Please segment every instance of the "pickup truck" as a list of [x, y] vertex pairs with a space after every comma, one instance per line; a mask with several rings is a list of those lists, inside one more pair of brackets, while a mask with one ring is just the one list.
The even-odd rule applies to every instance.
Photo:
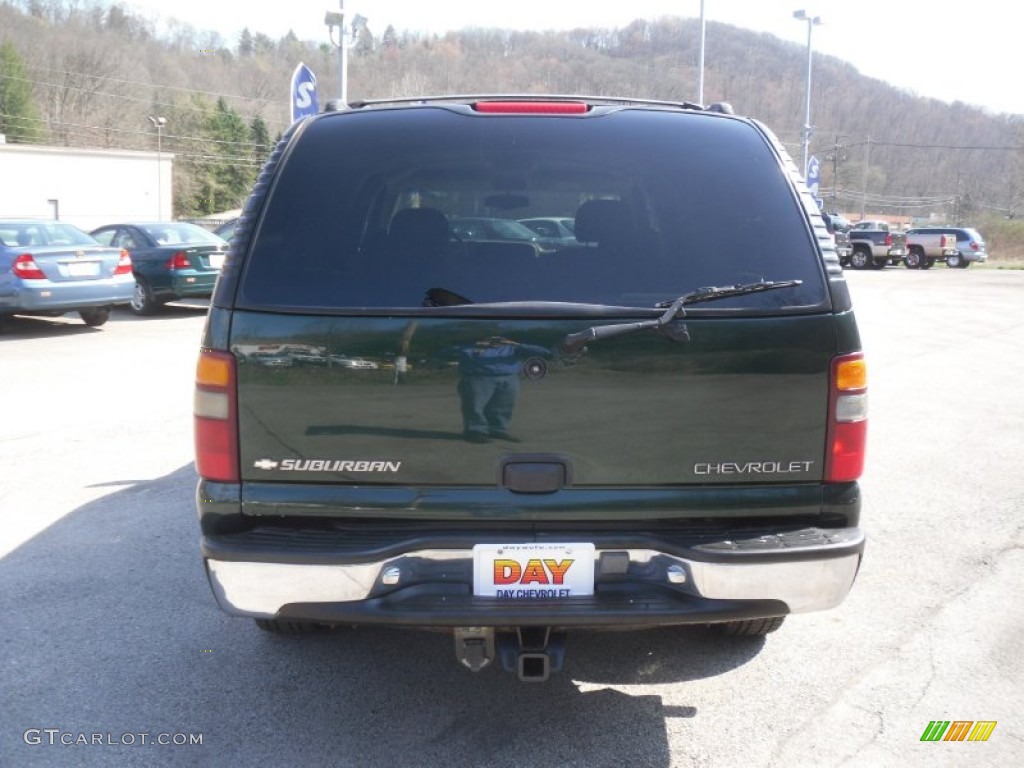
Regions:
[[835, 213], [828, 213], [822, 212], [822, 218], [828, 231], [832, 235], [838, 257], [842, 266], [847, 266], [853, 250], [849, 233], [850, 226], [847, 220]]
[[971, 229], [948, 227], [925, 227], [911, 229], [906, 232], [907, 244], [907, 255], [904, 262], [908, 268], [929, 269], [940, 259], [944, 259], [948, 267], [957, 268], [966, 268], [973, 261], [983, 262], [987, 259], [984, 243], [979, 233]]
[[905, 266], [910, 269], [930, 269], [938, 259], [947, 259], [957, 256], [956, 239], [954, 235], [943, 233], [938, 230], [922, 230], [909, 230], [906, 235], [907, 254], [904, 259]]
[[856, 269], [864, 269], [869, 268], [880, 269], [889, 264], [898, 265], [907, 254], [905, 235], [884, 229], [868, 229], [855, 225], [849, 232], [853, 251], [849, 259], [849, 265]]

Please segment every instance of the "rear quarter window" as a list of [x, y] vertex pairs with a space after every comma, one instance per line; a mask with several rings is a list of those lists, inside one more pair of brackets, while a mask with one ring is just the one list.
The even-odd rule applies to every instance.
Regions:
[[[820, 308], [827, 299], [821, 260], [796, 193], [767, 138], [748, 121], [704, 114], [635, 109], [581, 117], [480, 116], [440, 107], [327, 114], [310, 121], [293, 139], [270, 186], [241, 277], [237, 305], [254, 309], [291, 308], [328, 311], [423, 306], [431, 289], [441, 289], [476, 304], [502, 302], [576, 302], [644, 308], [701, 287], [769, 280], [802, 279], [800, 289], [763, 293], [719, 302], [715, 306], [796, 311]], [[525, 230], [516, 219], [570, 218], [576, 241], [526, 240], [505, 232]], [[471, 218], [511, 222], [470, 236], [458, 222]]]

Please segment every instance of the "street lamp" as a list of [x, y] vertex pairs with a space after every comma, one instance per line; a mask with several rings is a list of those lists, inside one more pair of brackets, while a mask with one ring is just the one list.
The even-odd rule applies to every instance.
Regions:
[[699, 52], [698, 79], [698, 83], [697, 104], [704, 105], [704, 90], [705, 56], [706, 23], [705, 10], [705, 0], [701, 0], [700, 5], [700, 29]]
[[[347, 86], [348, 74], [347, 51], [349, 44], [346, 38], [350, 31], [353, 43], [366, 26], [367, 19], [359, 14], [353, 16], [347, 32], [345, 20], [344, 0], [339, 0], [339, 12], [327, 11], [325, 15], [325, 25], [328, 26], [331, 42], [335, 44], [339, 53], [339, 99], [343, 108], [347, 106]], [[338, 42], [334, 43], [333, 35], [335, 26], [338, 30]]]
[[810, 120], [811, 98], [812, 50], [812, 28], [823, 23], [821, 16], [810, 16], [804, 9], [793, 11], [793, 17], [798, 20], [807, 22], [807, 67], [806, 90], [805, 119], [802, 134], [803, 156], [803, 171], [805, 179], [807, 175], [809, 156], [809, 146], [812, 128]]
[[334, 42], [333, 37], [334, 27], [338, 28], [338, 40], [337, 45], [339, 57], [339, 100], [342, 108], [347, 107], [347, 55], [345, 37], [345, 23], [344, 0], [339, 0], [339, 12], [327, 11], [325, 15], [325, 24], [328, 28], [332, 43]]
[[158, 166], [158, 187], [157, 191], [158, 207], [158, 220], [162, 221], [163, 218], [162, 213], [162, 131], [167, 122], [165, 117], [159, 116], [148, 116], [149, 120], [157, 132], [158, 138], [157, 154]]

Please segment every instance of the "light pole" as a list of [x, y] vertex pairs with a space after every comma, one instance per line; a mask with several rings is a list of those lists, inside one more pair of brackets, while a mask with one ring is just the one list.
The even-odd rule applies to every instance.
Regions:
[[[325, 17], [325, 23], [328, 27], [331, 38], [331, 42], [337, 46], [339, 54], [339, 98], [342, 108], [347, 107], [347, 87], [348, 73], [347, 52], [348, 44], [347, 37], [349, 33], [346, 29], [345, 21], [344, 0], [339, 0], [339, 12], [327, 11]], [[351, 33], [354, 42], [359, 33], [365, 28], [367, 19], [359, 14], [355, 14], [350, 25]], [[333, 34], [335, 26], [338, 30], [338, 42], [334, 43]]]
[[704, 105], [704, 81], [705, 59], [706, 17], [705, 19], [705, 0], [701, 0], [700, 5], [700, 30], [699, 53], [698, 80], [697, 104]]
[[161, 222], [163, 218], [162, 213], [162, 130], [166, 123], [166, 118], [161, 116], [148, 116], [149, 120], [157, 132], [158, 140], [157, 152], [158, 168], [158, 187], [157, 191], [158, 209], [158, 214], [157, 219]]
[[812, 52], [812, 28], [823, 23], [820, 16], [810, 16], [805, 10], [801, 9], [793, 12], [793, 18], [807, 22], [807, 66], [806, 89], [805, 118], [802, 134], [803, 156], [803, 172], [806, 179], [809, 156], [809, 146], [812, 129], [810, 120], [811, 98]]

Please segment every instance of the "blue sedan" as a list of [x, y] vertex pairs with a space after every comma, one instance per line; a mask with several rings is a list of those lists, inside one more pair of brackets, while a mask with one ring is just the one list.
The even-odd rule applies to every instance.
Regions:
[[10, 219], [0, 219], [0, 325], [7, 316], [18, 314], [56, 316], [75, 311], [88, 326], [101, 326], [108, 320], [111, 306], [130, 303], [134, 288], [130, 255], [122, 249], [103, 246], [89, 235], [73, 226], [59, 221]]
[[136, 285], [130, 307], [137, 316], [155, 313], [164, 303], [185, 298], [206, 298], [211, 296], [228, 248], [226, 240], [196, 225], [184, 222], [143, 222], [109, 225], [93, 230], [90, 234], [102, 243], [126, 249], [131, 256]]

